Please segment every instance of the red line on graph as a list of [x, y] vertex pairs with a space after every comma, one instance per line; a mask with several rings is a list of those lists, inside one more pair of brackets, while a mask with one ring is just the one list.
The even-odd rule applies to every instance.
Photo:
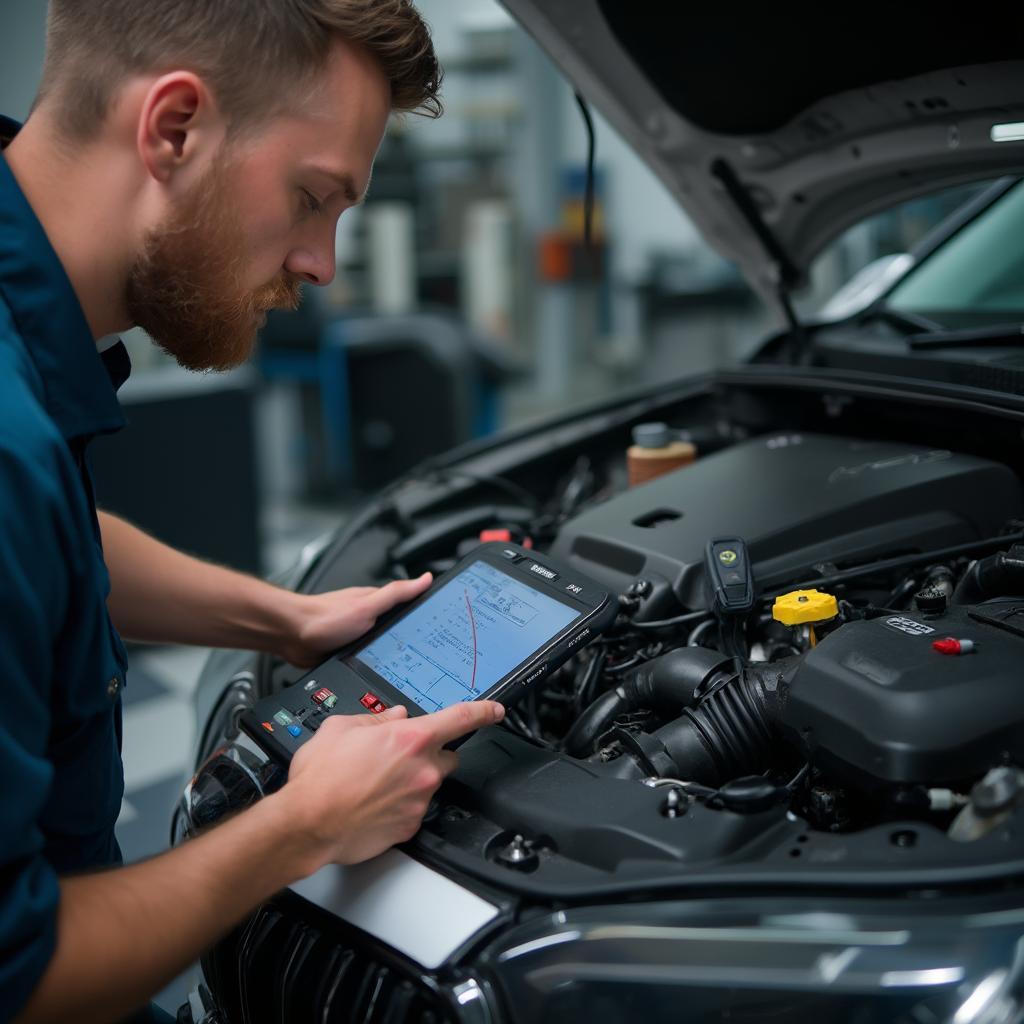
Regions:
[[477, 669], [477, 643], [475, 621], [469, 597], [468, 590], [464, 590], [464, 594], [468, 613], [472, 630], [473, 644], [473, 665], [472, 676], [470, 686], [471, 691], [475, 691], [475, 680]]

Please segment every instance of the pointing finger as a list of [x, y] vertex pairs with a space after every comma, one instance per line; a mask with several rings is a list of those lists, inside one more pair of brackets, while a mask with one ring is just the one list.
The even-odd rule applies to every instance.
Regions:
[[427, 732], [430, 742], [439, 746], [473, 731], [499, 722], [504, 716], [504, 707], [495, 701], [482, 701], [460, 702], [441, 710], [419, 718], [416, 722]]

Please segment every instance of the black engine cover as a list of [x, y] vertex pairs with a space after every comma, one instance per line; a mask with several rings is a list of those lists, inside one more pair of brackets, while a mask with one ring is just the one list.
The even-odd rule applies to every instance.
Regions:
[[[780, 718], [790, 738], [817, 759], [890, 783], [939, 783], [972, 778], [1007, 759], [1024, 761], [1024, 600], [953, 609], [939, 618], [930, 619], [911, 613], [845, 624], [803, 656], [790, 683]], [[947, 656], [933, 649], [933, 641], [950, 636], [975, 642], [974, 652]]]
[[759, 587], [763, 588], [806, 578], [816, 562], [846, 563], [933, 549], [998, 534], [1007, 520], [1021, 515], [1024, 507], [1020, 482], [1008, 467], [990, 460], [942, 450], [813, 434], [758, 437], [702, 458], [692, 465], [631, 489], [564, 524], [551, 553], [608, 586], [623, 590], [638, 575], [668, 582], [682, 606], [704, 607], [703, 555], [706, 542], [714, 537], [737, 536], [746, 539]]

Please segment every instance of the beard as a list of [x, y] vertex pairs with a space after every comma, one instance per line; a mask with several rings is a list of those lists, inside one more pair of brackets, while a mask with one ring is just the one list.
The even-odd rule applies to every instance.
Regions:
[[251, 355], [258, 331], [272, 308], [296, 309], [300, 301], [300, 279], [286, 273], [258, 289], [244, 288], [241, 283], [247, 244], [225, 165], [216, 165], [182, 199], [163, 225], [147, 234], [141, 254], [130, 269], [126, 283], [125, 302], [133, 323], [145, 330], [158, 345], [186, 369], [197, 371], [222, 371], [239, 366]]

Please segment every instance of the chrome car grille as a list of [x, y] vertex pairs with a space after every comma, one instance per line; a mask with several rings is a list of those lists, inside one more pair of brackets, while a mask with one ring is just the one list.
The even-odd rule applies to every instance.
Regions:
[[443, 999], [421, 978], [382, 951], [371, 949], [360, 934], [342, 926], [340, 931], [310, 922], [302, 913], [276, 901], [260, 908], [251, 918], [213, 949], [202, 961], [205, 977], [226, 1024], [426, 1024], [453, 1024], [454, 1018]]

